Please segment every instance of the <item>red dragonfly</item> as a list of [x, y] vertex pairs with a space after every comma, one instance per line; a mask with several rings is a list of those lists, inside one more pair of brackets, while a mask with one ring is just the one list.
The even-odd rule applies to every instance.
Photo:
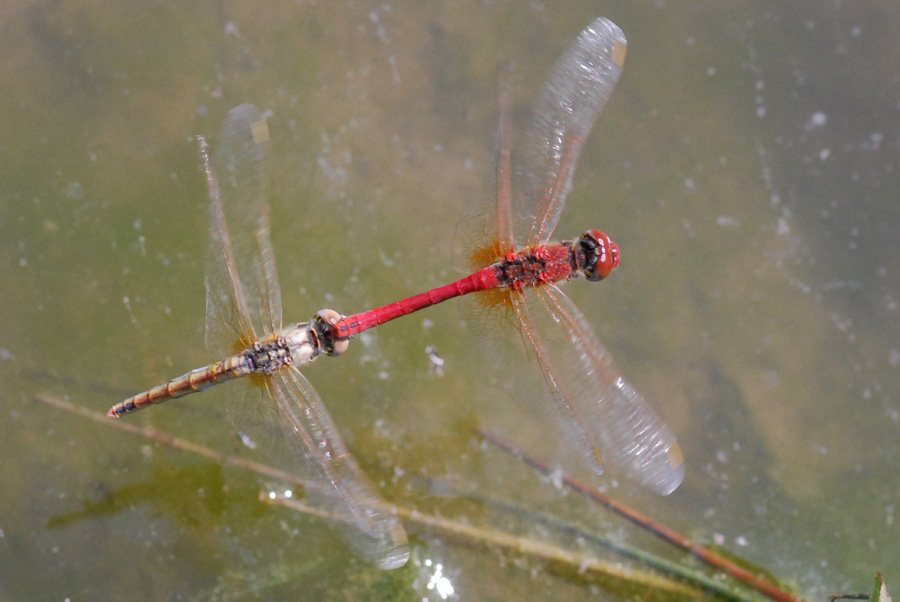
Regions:
[[394, 319], [458, 296], [479, 292], [490, 295], [487, 305], [504, 304], [517, 319], [518, 328], [536, 355], [559, 411], [564, 415], [569, 436], [580, 445], [598, 474], [608, 465], [664, 495], [673, 492], [684, 478], [684, 460], [676, 438], [615, 366], [610, 355], [580, 311], [556, 284], [581, 277], [593, 282], [606, 278], [619, 263], [619, 249], [604, 232], [589, 229], [579, 239], [557, 243], [548, 242], [563, 211], [579, 156], [593, 124], [609, 98], [622, 69], [627, 44], [621, 29], [602, 17], [586, 28], [557, 62], [535, 106], [534, 120], [527, 142], [526, 178], [520, 196], [513, 203], [510, 170], [510, 121], [508, 103], [502, 103], [497, 183], [496, 232], [490, 245], [475, 250], [471, 256], [484, 267], [465, 278], [396, 303], [332, 321], [328, 335], [337, 342]]
[[[579, 443], [599, 473], [608, 465], [665, 495], [676, 489], [684, 475], [683, 458], [673, 435], [622, 376], [586, 320], [556, 283], [583, 276], [589, 280], [602, 280], [619, 264], [618, 248], [603, 232], [590, 230], [577, 240], [553, 244], [548, 241], [561, 215], [582, 146], [621, 72], [626, 43], [621, 30], [607, 19], [598, 19], [582, 32], [555, 67], [539, 99], [529, 144], [531, 173], [514, 211], [511, 191], [508, 105], [501, 116], [496, 237], [492, 244], [472, 254], [486, 266], [465, 279], [381, 308], [343, 318], [333, 310], [320, 310], [311, 321], [283, 326], [281, 299], [269, 229], [265, 190], [265, 165], [269, 137], [264, 114], [251, 105], [241, 105], [229, 113], [211, 161], [201, 138], [210, 196], [210, 243], [208, 255], [206, 344], [209, 350], [227, 359], [194, 370], [116, 404], [108, 412], [114, 418], [245, 375], [266, 390], [265, 404], [248, 403], [248, 389], [228, 388], [227, 409], [235, 425], [275, 464], [318, 485], [307, 489], [308, 499], [340, 520], [353, 547], [385, 569], [401, 567], [409, 557], [406, 535], [401, 524], [356, 464], [324, 404], [300, 370], [320, 355], [338, 355], [346, 351], [351, 336], [396, 318], [460, 295], [479, 292], [507, 305], [518, 320], [519, 329], [533, 349], [573, 439]], [[513, 231], [525, 232], [523, 244], [517, 246]]]

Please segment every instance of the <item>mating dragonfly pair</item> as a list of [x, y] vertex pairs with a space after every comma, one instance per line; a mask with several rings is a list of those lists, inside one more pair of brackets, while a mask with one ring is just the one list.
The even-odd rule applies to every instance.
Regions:
[[[507, 102], [501, 111], [495, 229], [489, 244], [471, 254], [485, 266], [461, 280], [380, 308], [345, 317], [330, 309], [319, 311], [311, 321], [284, 327], [265, 197], [266, 157], [269, 135], [264, 115], [253, 105], [242, 105], [229, 112], [211, 160], [204, 138], [199, 138], [210, 194], [210, 243], [207, 277], [206, 347], [226, 359], [196, 370], [123, 401], [108, 411], [114, 418], [236, 378], [258, 374], [271, 400], [271, 407], [248, 410], [248, 396], [229, 391], [229, 411], [239, 430], [248, 426], [242, 420], [262, 421], [267, 429], [284, 432], [277, 444], [290, 449], [293, 473], [304, 467], [323, 487], [309, 493], [311, 503], [326, 507], [339, 517], [351, 545], [386, 570], [404, 565], [409, 555], [404, 528], [355, 462], [320, 397], [299, 369], [321, 355], [341, 355], [355, 334], [452, 298], [473, 293], [492, 296], [487, 305], [503, 304], [516, 318], [518, 328], [534, 352], [548, 384], [555, 408], [563, 415], [570, 441], [579, 446], [598, 474], [610, 467], [664, 495], [674, 491], [684, 478], [683, 457], [674, 436], [615, 366], [610, 355], [574, 303], [558, 287], [558, 283], [580, 277], [593, 281], [605, 279], [619, 263], [619, 248], [602, 232], [590, 229], [577, 240], [549, 243], [564, 207], [580, 153], [622, 70], [626, 47], [625, 37], [616, 25], [602, 17], [585, 29], [556, 64], [536, 104], [527, 150], [529, 159], [518, 198], [513, 203], [510, 162], [510, 119]], [[241, 352], [231, 356], [237, 330]]]

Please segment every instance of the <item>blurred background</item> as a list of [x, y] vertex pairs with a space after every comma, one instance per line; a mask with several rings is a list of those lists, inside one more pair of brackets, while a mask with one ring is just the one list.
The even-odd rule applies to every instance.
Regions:
[[[614, 579], [587, 575], [408, 524], [413, 556], [407, 568], [386, 574], [354, 556], [330, 523], [256, 501], [268, 484], [256, 475], [156, 444], [34, 401], [47, 394], [102, 413], [125, 397], [212, 361], [204, 346], [207, 199], [195, 135], [216, 136], [227, 110], [246, 101], [270, 111], [272, 232], [287, 320], [304, 321], [325, 306], [349, 315], [456, 279], [451, 250], [468, 223], [461, 216], [491, 198], [500, 72], [511, 71], [515, 84], [515, 132], [523, 131], [532, 101], [557, 58], [591, 20], [604, 15], [623, 28], [629, 43], [625, 70], [583, 153], [557, 237], [574, 238], [588, 228], [602, 228], [621, 246], [622, 266], [599, 286], [575, 281], [565, 287], [636, 387], [678, 436], [688, 463], [682, 488], [664, 499], [612, 476], [591, 481], [691, 537], [761, 566], [809, 598], [868, 590], [876, 569], [897, 589], [900, 546], [895, 524], [900, 456], [900, 256], [896, 244], [900, 218], [900, 9], [895, 3], [659, 2], [479, 3], [289, 2], [7, 2], [0, 12], [0, 282], [0, 409], [0, 599], [439, 599], [452, 595], [464, 600], [632, 598], [650, 595]], [[629, 563], [603, 546], [552, 529], [534, 517], [552, 517], [580, 530], [655, 551], [678, 563], [694, 563], [481, 442], [473, 428], [500, 428], [522, 448], [568, 452], [563, 435], [545, 427], [539, 375], [511, 351], [501, 372], [483, 332], [464, 325], [459, 304], [451, 302], [366, 333], [339, 359], [322, 358], [304, 371], [324, 400], [358, 461], [386, 499], [399, 505]], [[230, 453], [242, 446], [222, 409], [222, 388], [127, 418]], [[438, 372], [427, 347], [445, 362]]]

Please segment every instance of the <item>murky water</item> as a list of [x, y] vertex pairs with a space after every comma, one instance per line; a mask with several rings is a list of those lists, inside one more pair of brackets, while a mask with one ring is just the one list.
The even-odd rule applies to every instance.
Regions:
[[[50, 3], [4, 9], [0, 146], [0, 300], [0, 369], [5, 383], [0, 428], [0, 592], [8, 599], [363, 599], [439, 599], [450, 590], [466, 599], [579, 599], [619, 591], [615, 585], [460, 541], [412, 524], [414, 564], [398, 573], [379, 573], [353, 557], [328, 523], [257, 502], [264, 479], [37, 403], [34, 395], [48, 393], [101, 412], [129, 394], [213, 360], [203, 348], [206, 197], [194, 134], [215, 135], [227, 110], [245, 101], [271, 110], [273, 237], [288, 320], [305, 320], [323, 306], [349, 314], [455, 279], [450, 250], [465, 207], [490, 196], [499, 70], [515, 73], [518, 126], [556, 57], [590, 20], [602, 14], [619, 23], [630, 41], [625, 73], [585, 150], [558, 236], [569, 238], [596, 226], [611, 234], [623, 251], [620, 270], [599, 286], [577, 281], [566, 286], [629, 377], [677, 433], [688, 460], [688, 475], [681, 489], [665, 499], [608, 479], [616, 494], [693, 537], [762, 565], [812, 598], [843, 591], [866, 591], [874, 569], [897, 583], [895, 526], [900, 389], [898, 144], [897, 11], [889, 5], [792, 7], [776, 3], [604, 6], [503, 3], [450, 8], [374, 3], [128, 5], [101, 1], [86, 8]], [[501, 427], [522, 446], [547, 451], [540, 434], [545, 418], [523, 395], [534, 374], [498, 374], [480, 332], [464, 327], [453, 303], [366, 333], [343, 358], [321, 360], [306, 370], [364, 469], [392, 502], [577, 548], [572, 539], [536, 522], [536, 511], [682, 559], [600, 510], [564, 495], [524, 465], [480, 444], [472, 428]], [[220, 391], [133, 416], [133, 420], [232, 454], [242, 447], [220, 409]], [[517, 502], [521, 516], [486, 503], [484, 498]], [[441, 376], [431, 368], [428, 345], [445, 360]], [[588, 553], [618, 559], [588, 543]]]

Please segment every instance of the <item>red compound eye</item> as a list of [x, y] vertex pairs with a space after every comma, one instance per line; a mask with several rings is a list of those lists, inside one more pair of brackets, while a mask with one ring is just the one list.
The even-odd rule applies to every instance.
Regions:
[[617, 245], [604, 233], [598, 230], [589, 230], [583, 234], [579, 241], [585, 254], [585, 260], [583, 271], [586, 278], [591, 281], [597, 281], [605, 278], [619, 265], [619, 251]]

